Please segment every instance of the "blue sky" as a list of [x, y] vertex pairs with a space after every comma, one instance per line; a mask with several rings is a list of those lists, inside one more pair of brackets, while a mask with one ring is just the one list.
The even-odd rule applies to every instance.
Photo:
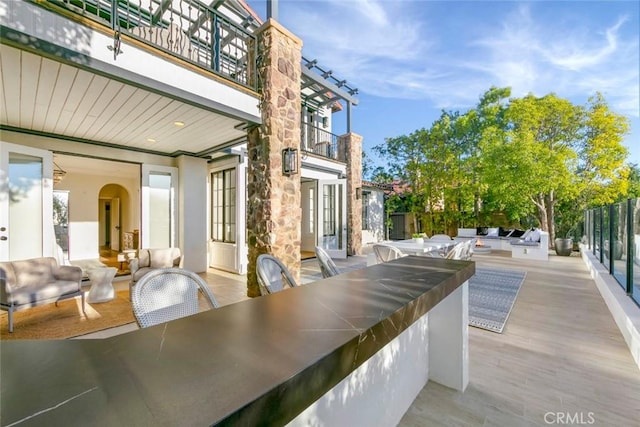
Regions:
[[[303, 40], [303, 55], [332, 70], [335, 76], [358, 88], [360, 104], [352, 111], [352, 130], [364, 136], [364, 150], [369, 153], [372, 146], [382, 143], [385, 138], [408, 134], [419, 128], [429, 127], [443, 109], [463, 112], [475, 105], [482, 94], [492, 86], [511, 86], [513, 96], [521, 97], [530, 92], [539, 97], [552, 92], [581, 106], [597, 91], [602, 92], [613, 111], [628, 117], [631, 129], [624, 142], [630, 151], [629, 161], [640, 164], [640, 25], [640, 1], [541, 1], [529, 2], [507, 1], [345, 0], [280, 0], [278, 21]], [[261, 17], [265, 16], [266, 1], [248, 1]], [[333, 132], [340, 134], [346, 129], [338, 119]]]

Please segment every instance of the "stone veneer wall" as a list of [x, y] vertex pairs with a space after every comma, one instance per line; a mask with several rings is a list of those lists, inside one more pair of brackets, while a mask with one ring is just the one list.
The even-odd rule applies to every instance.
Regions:
[[[247, 212], [248, 246], [247, 296], [254, 297], [260, 295], [256, 272], [256, 259], [261, 254], [271, 254], [280, 259], [288, 268], [295, 279], [299, 282], [301, 260], [300, 256], [301, 228], [300, 173], [285, 177], [282, 172], [282, 149], [289, 147], [297, 149], [300, 156], [301, 99], [301, 57], [302, 41], [271, 18], [258, 31], [258, 54], [262, 57], [258, 70], [262, 95], [261, 107], [262, 125], [248, 130], [248, 205]], [[298, 163], [300, 169], [300, 157]]]
[[[362, 238], [362, 202], [361, 198], [362, 186], [362, 136], [354, 133], [349, 133], [338, 137], [339, 159], [346, 162], [347, 186], [347, 255], [356, 255], [361, 254]], [[360, 191], [360, 198], [357, 197], [357, 191]]]

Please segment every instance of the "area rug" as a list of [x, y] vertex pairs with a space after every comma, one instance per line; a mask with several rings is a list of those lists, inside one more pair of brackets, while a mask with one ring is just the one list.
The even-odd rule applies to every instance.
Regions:
[[519, 291], [524, 281], [526, 275], [526, 271], [496, 268], [476, 267], [476, 273], [469, 281], [469, 325], [498, 333], [502, 333]]
[[8, 333], [8, 314], [2, 310], [0, 317], [0, 340], [29, 339], [66, 339], [134, 322], [135, 320], [130, 303], [128, 290], [116, 291], [116, 299], [103, 303], [86, 303], [85, 309], [86, 315], [81, 312], [81, 299], [77, 297], [73, 299], [60, 301], [57, 306], [52, 303], [15, 312], [13, 316], [14, 329], [13, 333]]

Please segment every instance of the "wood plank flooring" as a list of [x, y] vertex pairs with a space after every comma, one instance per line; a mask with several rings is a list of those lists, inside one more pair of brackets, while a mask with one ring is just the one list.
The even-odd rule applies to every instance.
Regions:
[[470, 327], [470, 383], [464, 394], [429, 381], [400, 423], [400, 427], [429, 426], [535, 426], [570, 424], [606, 426], [640, 426], [640, 372], [581, 258], [550, 256], [549, 262], [512, 260], [507, 253], [494, 252], [490, 255], [477, 255], [473, 257], [479, 266], [490, 266], [527, 270], [527, 276], [502, 335]]

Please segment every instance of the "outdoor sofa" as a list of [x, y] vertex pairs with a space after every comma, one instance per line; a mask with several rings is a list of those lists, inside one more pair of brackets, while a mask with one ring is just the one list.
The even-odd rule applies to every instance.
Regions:
[[477, 238], [492, 249], [510, 251], [512, 258], [544, 260], [548, 260], [549, 234], [538, 229], [532, 229], [525, 231], [515, 229], [509, 230], [499, 227], [480, 227], [476, 228], [458, 228], [457, 240], [462, 240], [472, 238]]
[[79, 296], [82, 298], [82, 309], [84, 314], [85, 301], [84, 294], [81, 288], [82, 276], [82, 268], [75, 266], [59, 265], [54, 257], [43, 257], [9, 262], [0, 262], [0, 308], [8, 312], [8, 331], [13, 333], [13, 312], [19, 310], [37, 306]]

